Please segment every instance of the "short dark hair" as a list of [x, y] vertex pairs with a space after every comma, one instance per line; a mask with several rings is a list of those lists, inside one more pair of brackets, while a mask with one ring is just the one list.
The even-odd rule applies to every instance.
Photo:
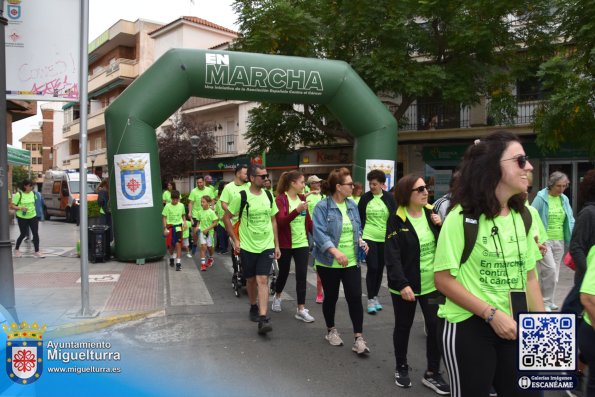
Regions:
[[245, 164], [237, 164], [235, 168], [234, 169], [234, 174], [236, 174], [240, 171], [245, 168], [248, 169], [248, 166]]
[[171, 197], [172, 201], [174, 199], [179, 199], [180, 197], [180, 192], [176, 190], [173, 190], [171, 193]]
[[592, 169], [585, 174], [581, 181], [579, 185], [579, 200], [578, 204], [580, 209], [586, 202], [595, 202], [595, 169]]
[[201, 197], [201, 201], [202, 200], [204, 199], [207, 203], [211, 203], [212, 199], [209, 195], [205, 195]]
[[383, 171], [376, 169], [370, 171], [367, 175], [367, 181], [370, 182], [374, 180], [378, 181], [379, 183], [384, 184], [386, 181], [386, 175]]
[[395, 199], [398, 206], [403, 206], [405, 207], [409, 205], [413, 187], [419, 179], [424, 179], [420, 175], [414, 174], [407, 174], [398, 180], [397, 184], [395, 186]]
[[264, 170], [266, 169], [263, 165], [259, 164], [253, 164], [249, 167], [248, 168], [248, 177], [252, 177], [257, 175], [256, 174], [257, 170]]
[[199, 175], [196, 177], [196, 181], [197, 181], [202, 179], [204, 182], [204, 177], [203, 175]]
[[[466, 151], [460, 167], [460, 175], [453, 183], [450, 208], [454, 208], [458, 203], [462, 206], [464, 213], [477, 218], [482, 214], [491, 220], [501, 212], [501, 206], [494, 192], [502, 177], [500, 162], [503, 153], [512, 142], [520, 142], [519, 138], [514, 134], [508, 131], [495, 131], [484, 138], [476, 141]], [[508, 206], [518, 212], [522, 210], [524, 206], [526, 194], [524, 192], [511, 196], [508, 201]]]
[[22, 180], [21, 187], [24, 190], [26, 186], [33, 186], [33, 182], [31, 180], [27, 179], [23, 181]]

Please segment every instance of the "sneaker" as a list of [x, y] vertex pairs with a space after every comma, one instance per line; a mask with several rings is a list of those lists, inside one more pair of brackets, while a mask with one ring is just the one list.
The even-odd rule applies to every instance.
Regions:
[[207, 261], [207, 267], [211, 267], [213, 265], [214, 261], [214, 259], [213, 258], [209, 258]]
[[272, 331], [272, 325], [270, 319], [267, 317], [263, 317], [259, 319], [258, 324], [258, 334], [263, 335], [264, 335], [269, 332]]
[[491, 385], [489, 393], [489, 397], [497, 397], [498, 395], [494, 387], [492, 386]]
[[439, 372], [434, 373], [426, 372], [423, 377], [421, 381], [423, 385], [433, 390], [440, 395], [450, 395], [450, 389], [449, 385], [445, 382], [443, 378]]
[[556, 311], [560, 310], [560, 307], [553, 303], [550, 305], [549, 306], [552, 311]]
[[316, 303], [318, 304], [322, 304], [324, 299], [324, 295], [322, 294], [317, 294], [316, 299]]
[[325, 336], [325, 339], [328, 341], [330, 345], [335, 346], [342, 346], [343, 342], [336, 328], [332, 328]]
[[375, 303], [375, 307], [376, 311], [380, 311], [384, 308], [383, 307], [380, 303], [377, 295], [374, 299]]
[[297, 309], [297, 311], [295, 315], [295, 318], [304, 322], [309, 323], [314, 322], [315, 319], [309, 314], [309, 310], [305, 308], [301, 310]]
[[174, 267], [174, 260], [173, 258], [169, 258], [169, 265], [170, 267]]
[[282, 311], [281, 302], [282, 304], [282, 299], [276, 297], [278, 296], [274, 295], [271, 307], [271, 310], [274, 312], [280, 312]]
[[363, 337], [360, 336], [355, 339], [352, 349], [352, 351], [356, 352], [359, 355], [367, 354], [370, 353], [370, 349], [367, 347], [366, 343], [363, 338]]
[[408, 388], [411, 387], [411, 381], [409, 377], [409, 366], [407, 365], [402, 365], [404, 366], [399, 366], [399, 367], [395, 373], [395, 384], [400, 387], [404, 388]]
[[176, 267], [175, 270], [177, 271], [181, 271], [181, 263], [176, 263]]
[[185, 255], [189, 258], [192, 258], [192, 254], [189, 252]]
[[259, 310], [257, 305], [251, 305], [250, 309], [249, 314], [250, 321], [254, 322], [258, 322], [259, 320]]
[[367, 313], [370, 314], [374, 315], [377, 312], [375, 300], [373, 299], [368, 299], [367, 309]]
[[14, 257], [16, 258], [20, 258], [22, 257], [22, 253], [18, 250], [15, 249], [14, 252]]
[[36, 258], [45, 258], [45, 255], [43, 254], [39, 251], [37, 252], [35, 252], [34, 255]]
[[552, 310], [550, 306], [544, 306], [545, 312], [551, 312]]
[[202, 271], [206, 271], [207, 269], [206, 263], [202, 263], [200, 269]]

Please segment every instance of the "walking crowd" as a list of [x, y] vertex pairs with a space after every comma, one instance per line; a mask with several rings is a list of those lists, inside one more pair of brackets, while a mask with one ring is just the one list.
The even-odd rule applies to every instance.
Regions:
[[[404, 388], [413, 387], [407, 357], [411, 329], [419, 302], [425, 325], [427, 366], [420, 383], [441, 395], [466, 396], [540, 396], [540, 392], [519, 390], [517, 372], [517, 324], [519, 312], [560, 311], [554, 299], [561, 263], [572, 262], [576, 269], [574, 285], [561, 310], [578, 314], [579, 374], [595, 366], [595, 248], [595, 169], [584, 175], [579, 191], [581, 208], [576, 223], [565, 191], [570, 180], [562, 172], [551, 173], [546, 187], [529, 203], [533, 169], [519, 139], [511, 133], [499, 130], [470, 145], [452, 179], [449, 193], [437, 201], [435, 207], [428, 203], [428, 189], [422, 176], [411, 174], [401, 177], [392, 191], [386, 191], [384, 172], [372, 169], [367, 175], [369, 190], [362, 195], [347, 168], [334, 169], [325, 181], [312, 174], [307, 180], [299, 170], [282, 173], [274, 192], [266, 167], [238, 165], [233, 181], [214, 189], [210, 176], [197, 178], [186, 213], [172, 184], [164, 194], [163, 224], [170, 251], [170, 265], [179, 270], [183, 246], [191, 257], [198, 247], [202, 271], [214, 265], [213, 250], [226, 255], [230, 244], [235, 282], [244, 281], [249, 300], [249, 319], [257, 323], [257, 333], [264, 335], [274, 330], [269, 311], [269, 277], [275, 261], [278, 265], [270, 311], [284, 311], [283, 294], [293, 261], [295, 267], [296, 289], [295, 319], [308, 323], [316, 321], [306, 306], [308, 267], [315, 266], [318, 283], [316, 302], [322, 304], [326, 340], [332, 346], [343, 346], [343, 337], [334, 323], [341, 284], [353, 330], [352, 350], [360, 356], [371, 353], [363, 334], [362, 263], [366, 263], [367, 314], [376, 315], [384, 308], [379, 296], [385, 267], [394, 316], [395, 385]], [[586, 395], [595, 397], [595, 377], [589, 370]], [[439, 368], [444, 361], [449, 383]]]

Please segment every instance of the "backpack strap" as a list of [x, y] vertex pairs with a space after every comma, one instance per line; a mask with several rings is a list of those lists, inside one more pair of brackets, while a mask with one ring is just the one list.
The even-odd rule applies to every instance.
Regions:
[[22, 198], [22, 191], [20, 191], [18, 192], [19, 196], [19, 199], [15, 205], [18, 206], [19, 206], [20, 203]]
[[248, 207], [247, 196], [247, 194], [245, 190], [243, 190], [239, 192], [241, 199], [241, 201], [239, 213], [238, 220], [241, 220], [244, 208], [246, 208], [247, 213], [248, 213], [248, 209], [245, 207]]
[[531, 228], [533, 219], [530, 212], [524, 205], [523, 208], [520, 212], [520, 214], [522, 218], [525, 229], [525, 231], [526, 235], [528, 235]]
[[273, 204], [273, 198], [272, 194], [269, 190], [265, 190], [265, 192], [269, 200], [270, 204], [270, 208], [272, 208]]
[[467, 261], [474, 247], [477, 238], [479, 225], [478, 224], [478, 219], [473, 217], [472, 215], [461, 212], [463, 215], [464, 241], [464, 246], [460, 261], [461, 265]]

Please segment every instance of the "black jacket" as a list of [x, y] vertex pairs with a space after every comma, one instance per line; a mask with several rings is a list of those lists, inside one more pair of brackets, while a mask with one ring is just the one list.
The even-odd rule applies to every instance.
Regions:
[[[363, 230], [365, 226], [366, 218], [366, 209], [368, 204], [374, 197], [371, 191], [369, 191], [362, 195], [358, 204], [358, 211], [360, 216], [361, 226], [361, 230]], [[388, 213], [393, 214], [396, 210], [396, 203], [393, 194], [383, 190], [381, 199], [384, 203], [388, 209]]]
[[584, 277], [587, 268], [586, 259], [589, 251], [594, 244], [595, 246], [595, 202], [587, 202], [578, 215], [573, 230], [569, 248], [570, 253], [576, 265], [575, 278], [575, 284], [580, 286]]
[[[399, 291], [408, 286], [418, 295], [421, 291], [420, 258], [420, 252], [419, 239], [411, 223], [406, 216], [405, 207], [399, 207], [396, 211], [390, 214], [387, 224], [387, 237], [384, 250], [387, 272], [388, 284], [389, 288], [394, 290]], [[424, 213], [437, 242], [440, 229], [440, 227], [433, 224], [430, 217], [433, 212], [431, 205], [424, 207]]]

